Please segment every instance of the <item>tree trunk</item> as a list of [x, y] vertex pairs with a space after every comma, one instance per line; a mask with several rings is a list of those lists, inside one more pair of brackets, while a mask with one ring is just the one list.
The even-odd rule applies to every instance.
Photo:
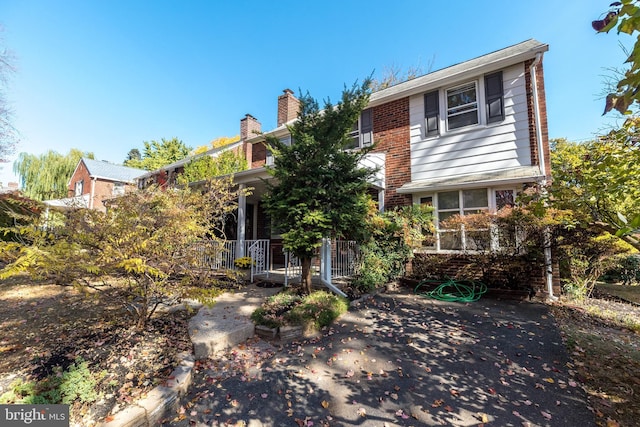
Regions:
[[312, 258], [308, 257], [302, 257], [301, 260], [302, 271], [301, 276], [301, 283], [303, 291], [307, 295], [311, 294], [312, 290], [312, 283], [311, 264]]

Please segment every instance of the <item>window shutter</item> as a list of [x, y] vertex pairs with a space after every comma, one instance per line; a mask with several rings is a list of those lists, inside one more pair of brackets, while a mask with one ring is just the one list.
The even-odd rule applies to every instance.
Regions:
[[373, 141], [373, 126], [372, 109], [364, 109], [361, 114], [361, 127], [360, 131], [361, 135], [362, 147], [372, 145]]
[[426, 135], [437, 135], [439, 126], [439, 106], [438, 91], [428, 92], [424, 97], [425, 109], [425, 115]]
[[492, 123], [504, 120], [504, 106], [502, 71], [485, 76], [485, 89], [486, 99], [487, 123]]

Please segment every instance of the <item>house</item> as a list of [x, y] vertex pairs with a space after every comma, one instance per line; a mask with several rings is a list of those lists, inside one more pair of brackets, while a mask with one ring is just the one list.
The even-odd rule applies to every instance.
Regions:
[[136, 189], [136, 178], [148, 171], [109, 163], [86, 158], [81, 158], [78, 163], [68, 183], [68, 198], [44, 201], [49, 206], [54, 208], [81, 207], [105, 211], [103, 201]]
[[[379, 167], [379, 173], [370, 185], [380, 210], [411, 204], [428, 204], [433, 206], [437, 225], [436, 235], [420, 252], [437, 256], [447, 255], [454, 269], [463, 261], [455, 257], [475, 249], [463, 230], [446, 230], [439, 226], [443, 220], [456, 214], [483, 211], [493, 211], [514, 202], [517, 193], [530, 185], [543, 182], [550, 178], [550, 161], [543, 66], [543, 56], [549, 45], [531, 39], [387, 88], [373, 93], [352, 134], [353, 142], [351, 149], [375, 145], [366, 160], [370, 165]], [[272, 254], [271, 263], [278, 256], [280, 241], [276, 232], [272, 230], [261, 203], [265, 188], [263, 180], [270, 178], [264, 167], [273, 162], [257, 119], [247, 114], [240, 122], [241, 142], [251, 169], [234, 174], [234, 181], [241, 187], [253, 187], [251, 195], [240, 198], [235, 232], [230, 237], [238, 240], [237, 257], [248, 253], [248, 243], [266, 242], [260, 251]], [[292, 143], [287, 126], [298, 116], [299, 102], [291, 91], [286, 89], [277, 99], [277, 127], [267, 132], [287, 143]], [[545, 263], [531, 279], [535, 287], [551, 295], [558, 286], [551, 269], [551, 258], [548, 253]]]

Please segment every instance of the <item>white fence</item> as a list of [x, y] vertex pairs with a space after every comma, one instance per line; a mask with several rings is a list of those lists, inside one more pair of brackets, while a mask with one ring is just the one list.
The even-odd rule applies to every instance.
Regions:
[[[319, 276], [324, 280], [329, 282], [333, 279], [352, 276], [356, 273], [359, 262], [360, 252], [356, 242], [350, 241], [323, 239], [323, 244], [317, 256], [312, 262], [312, 276]], [[205, 268], [215, 269], [235, 269], [234, 260], [239, 258], [238, 241], [226, 241], [222, 243], [213, 242], [213, 246], [208, 246], [204, 243], [195, 244], [193, 249], [198, 252], [200, 265]], [[251, 268], [251, 281], [255, 276], [264, 275], [269, 276], [269, 272], [272, 267], [270, 257], [270, 241], [266, 239], [244, 241], [243, 254], [253, 260], [253, 264]], [[290, 281], [301, 276], [301, 267], [300, 260], [285, 251], [284, 279], [286, 285]]]

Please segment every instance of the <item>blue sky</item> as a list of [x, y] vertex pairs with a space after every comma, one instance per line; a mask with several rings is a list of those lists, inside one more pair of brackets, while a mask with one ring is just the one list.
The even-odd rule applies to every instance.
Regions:
[[[550, 45], [544, 59], [550, 137], [584, 141], [615, 123], [613, 115], [602, 117], [604, 82], [612, 67], [621, 68], [625, 56], [619, 44], [631, 45], [629, 36], [595, 34], [589, 23], [605, 13], [611, 0], [546, 0], [440, 1], [416, 0], [234, 1], [96, 0], [3, 0], [0, 4], [0, 23], [4, 28], [4, 45], [15, 53], [17, 71], [9, 83], [7, 96], [15, 115], [14, 123], [22, 137], [16, 153], [41, 154], [51, 149], [66, 155], [72, 147], [94, 153], [97, 159], [121, 164], [131, 148], [143, 149], [143, 141], [177, 137], [194, 148], [218, 137], [239, 134], [239, 121], [247, 112], [258, 118], [264, 131], [275, 127], [277, 96], [285, 89], [309, 91], [314, 98], [338, 100], [342, 87], [391, 66], [405, 70], [415, 65], [436, 70], [532, 38]], [[0, 166], [0, 183], [15, 180], [10, 163]]]

